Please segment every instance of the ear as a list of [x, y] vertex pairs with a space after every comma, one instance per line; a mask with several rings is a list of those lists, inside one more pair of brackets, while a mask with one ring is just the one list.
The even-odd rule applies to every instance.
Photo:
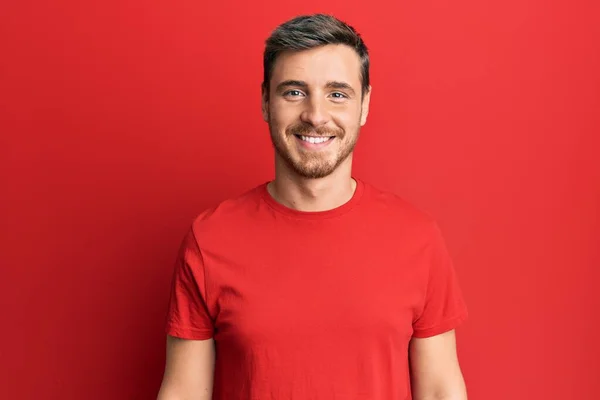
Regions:
[[365, 93], [362, 99], [362, 107], [360, 123], [361, 127], [365, 125], [369, 111], [370, 99], [372, 88], [370, 85], [368, 89]]
[[261, 98], [262, 114], [264, 121], [268, 122], [269, 120], [269, 94], [264, 84], [262, 85], [261, 86]]

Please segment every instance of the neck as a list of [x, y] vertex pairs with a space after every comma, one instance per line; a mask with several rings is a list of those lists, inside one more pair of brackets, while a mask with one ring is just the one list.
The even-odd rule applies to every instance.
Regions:
[[356, 182], [352, 177], [351, 172], [352, 156], [350, 155], [333, 173], [323, 178], [313, 179], [304, 178], [293, 172], [283, 160], [276, 160], [275, 179], [267, 185], [268, 191], [275, 200], [288, 207], [299, 211], [314, 212], [331, 210], [344, 204], [351, 199], [356, 188]]

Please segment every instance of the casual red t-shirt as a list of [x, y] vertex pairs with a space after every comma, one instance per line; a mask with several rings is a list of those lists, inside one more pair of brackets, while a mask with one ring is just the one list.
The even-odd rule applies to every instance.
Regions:
[[410, 400], [408, 346], [411, 338], [432, 336], [453, 329], [466, 318], [467, 313], [451, 261], [436, 223], [427, 215], [400, 198], [357, 179], [357, 187], [351, 200], [337, 208], [322, 212], [303, 212], [287, 208], [273, 199], [263, 184], [234, 199], [225, 201], [198, 216], [184, 240], [176, 265], [166, 333], [181, 339], [215, 339], [216, 355], [213, 400]]

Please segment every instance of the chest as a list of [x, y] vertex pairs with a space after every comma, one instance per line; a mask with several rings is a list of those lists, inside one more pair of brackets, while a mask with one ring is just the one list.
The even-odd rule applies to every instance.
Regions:
[[242, 253], [208, 257], [211, 301], [209, 307], [215, 321], [217, 341], [233, 341], [245, 347], [288, 341], [293, 336], [299, 343], [303, 340], [316, 340], [323, 337], [351, 340], [353, 335], [362, 340], [386, 340], [390, 338], [409, 338], [412, 333], [412, 322], [424, 296], [424, 271], [417, 249], [403, 248], [390, 240], [374, 240], [371, 236], [351, 247], [332, 240], [301, 243], [275, 239], [277, 245], [257, 247]]

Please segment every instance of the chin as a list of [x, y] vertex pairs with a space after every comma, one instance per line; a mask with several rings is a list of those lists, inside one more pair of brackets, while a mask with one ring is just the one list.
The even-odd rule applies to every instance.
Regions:
[[326, 177], [330, 175], [334, 171], [296, 171], [297, 174], [301, 177], [305, 179], [321, 179]]
[[298, 163], [294, 163], [292, 166], [293, 170], [300, 176], [304, 178], [311, 179], [318, 179], [326, 177], [332, 174], [335, 170], [338, 165], [334, 162], [331, 163], [323, 164], [315, 166], [316, 165], [309, 165]]

